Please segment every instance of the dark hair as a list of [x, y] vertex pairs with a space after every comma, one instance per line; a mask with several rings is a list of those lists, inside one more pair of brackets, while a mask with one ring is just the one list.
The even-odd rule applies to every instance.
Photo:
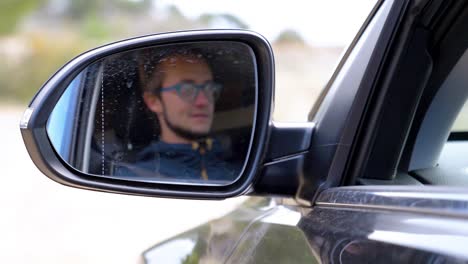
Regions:
[[186, 47], [177, 45], [174, 47], [168, 48], [148, 49], [142, 52], [139, 61], [139, 75], [141, 82], [141, 86], [142, 92], [150, 92], [160, 97], [160, 89], [165, 76], [161, 66], [165, 62], [170, 58], [179, 57], [185, 57], [192, 58], [206, 62], [209, 66], [211, 68], [210, 64], [203, 52], [198, 49], [188, 46]]

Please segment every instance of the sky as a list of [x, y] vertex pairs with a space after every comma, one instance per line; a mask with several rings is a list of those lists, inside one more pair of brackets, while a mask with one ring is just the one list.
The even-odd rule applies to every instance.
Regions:
[[239, 18], [248, 25], [250, 29], [262, 34], [270, 40], [274, 40], [278, 36], [280, 32], [286, 29], [293, 29], [300, 33], [303, 38], [310, 44], [317, 46], [345, 46], [351, 41], [370, 12], [375, 4], [377, 0], [310, 0], [266, 1], [260, 0], [256, 1], [250, 0], [226, 0], [222, 1], [216, 0], [159, 0], [155, 2], [157, 8], [163, 8], [174, 4], [184, 15], [192, 18], [196, 18], [202, 14], [211, 13], [226, 13], [231, 14]]

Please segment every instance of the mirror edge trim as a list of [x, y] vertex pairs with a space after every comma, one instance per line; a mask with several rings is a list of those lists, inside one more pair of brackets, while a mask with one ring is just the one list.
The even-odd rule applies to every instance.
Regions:
[[[58, 70], [42, 87], [30, 103], [29, 108], [35, 109], [31, 116], [27, 126], [20, 127], [25, 145], [31, 158], [40, 171], [52, 180], [71, 187], [100, 191], [135, 195], [197, 199], [222, 199], [237, 196], [246, 192], [261, 169], [270, 132], [269, 126], [272, 110], [274, 87], [274, 60], [272, 48], [266, 38], [255, 32], [244, 30], [194, 30], [150, 35], [124, 40], [93, 49], [78, 56]], [[236, 181], [226, 186], [189, 186], [154, 183], [146, 183], [95, 177], [76, 171], [59, 158], [48, 138], [46, 130], [47, 121], [56, 103], [60, 98], [70, 81], [86, 67], [97, 60], [115, 53], [156, 45], [170, 44], [199, 41], [221, 41], [219, 40], [241, 42], [247, 44], [255, 53], [258, 79], [256, 121], [254, 125], [256, 129], [244, 171]]]

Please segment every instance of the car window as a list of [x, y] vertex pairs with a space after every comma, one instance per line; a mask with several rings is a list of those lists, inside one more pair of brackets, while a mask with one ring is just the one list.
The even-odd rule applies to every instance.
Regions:
[[[466, 69], [468, 68], [468, 49], [463, 54], [447, 79], [447, 83], [451, 79], [453, 85], [449, 87], [450, 94], [454, 94], [452, 96], [448, 96], [449, 100], [446, 103], [451, 105], [445, 108], [449, 108], [454, 104], [456, 117], [451, 127], [449, 136], [447, 141], [442, 149], [437, 166], [441, 168], [456, 170], [462, 169], [464, 174], [468, 174], [468, 161], [465, 159], [468, 154], [468, 139], [467, 135], [468, 129], [468, 104], [466, 99], [468, 92], [466, 88], [468, 84], [468, 80], [465, 76]], [[460, 99], [452, 98], [456, 96], [461, 98]], [[446, 115], [450, 117], [450, 113]], [[449, 113], [453, 111], [448, 111]]]
[[464, 173], [468, 176], [468, 161], [466, 158], [468, 155], [468, 139], [466, 136], [468, 132], [468, 103], [465, 102], [454, 122], [450, 131], [450, 134], [448, 139], [441, 151], [437, 165], [437, 167], [444, 169], [455, 170], [459, 170]]
[[468, 138], [466, 138], [466, 133], [468, 126], [467, 104], [468, 92], [466, 88], [468, 83], [468, 79], [465, 74], [468, 67], [468, 50], [465, 50], [458, 59], [442, 82], [434, 96], [424, 119], [423, 124], [418, 136], [417, 142], [419, 150], [413, 158], [414, 164], [417, 170], [416, 175], [425, 183], [433, 185], [468, 186], [468, 162], [466, 158], [468, 154]]
[[465, 102], [464, 106], [463, 107], [460, 111], [452, 127], [451, 132], [468, 132], [468, 102]]

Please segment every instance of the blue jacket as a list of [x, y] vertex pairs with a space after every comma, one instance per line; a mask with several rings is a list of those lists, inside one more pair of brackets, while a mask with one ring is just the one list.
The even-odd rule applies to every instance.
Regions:
[[211, 141], [211, 144], [196, 143], [190, 144], [171, 144], [160, 141], [151, 144], [142, 150], [138, 155], [137, 162], [132, 164], [118, 164], [114, 170], [114, 176], [139, 176], [145, 178], [192, 180], [233, 181], [240, 174], [241, 166], [236, 163], [227, 162], [222, 159], [224, 151], [218, 141]]

